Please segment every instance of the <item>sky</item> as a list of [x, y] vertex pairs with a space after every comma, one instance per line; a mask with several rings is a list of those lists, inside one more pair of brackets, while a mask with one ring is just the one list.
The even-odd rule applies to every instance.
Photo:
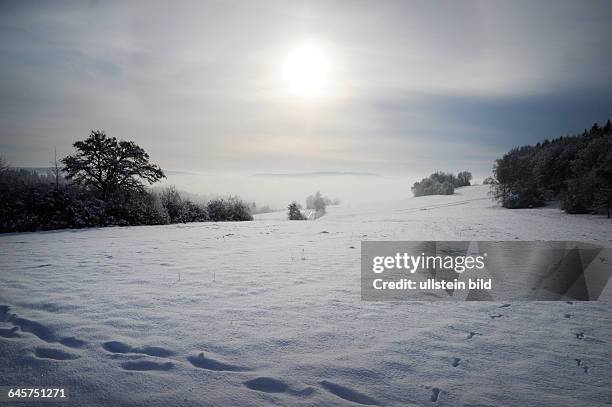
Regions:
[[[512, 147], [576, 132], [612, 116], [612, 12], [608, 1], [286, 1], [168, 1], [116, 2], [110, 1], [52, 2], [0, 1], [0, 152], [13, 166], [47, 166], [56, 147], [59, 156], [71, 153], [73, 141], [86, 138], [93, 129], [104, 130], [110, 136], [137, 142], [168, 174], [167, 183], [201, 194], [236, 194], [275, 206], [317, 190], [351, 201], [360, 197], [409, 196], [411, 183], [436, 170], [473, 172], [477, 180], [489, 175], [494, 160]], [[316, 70], [324, 69], [324, 79], [314, 90], [296, 91], [286, 77], [294, 75], [308, 87]], [[306, 45], [317, 49], [287, 68], [289, 59]]]

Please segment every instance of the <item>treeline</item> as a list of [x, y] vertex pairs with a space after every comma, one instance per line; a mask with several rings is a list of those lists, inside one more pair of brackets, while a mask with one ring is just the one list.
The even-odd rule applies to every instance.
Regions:
[[603, 127], [596, 124], [581, 134], [561, 137], [534, 145], [515, 148], [496, 161], [493, 170], [494, 177], [490, 182], [493, 196], [506, 208], [522, 208], [543, 206], [547, 200], [559, 199], [563, 210], [569, 213], [594, 213], [602, 211], [609, 206], [612, 193], [612, 125], [609, 119]]
[[415, 182], [411, 189], [415, 197], [430, 195], [450, 195], [454, 194], [455, 188], [471, 185], [472, 175], [470, 172], [466, 171], [459, 172], [456, 177], [453, 173], [447, 173], [438, 171], [423, 179], [419, 182]]
[[196, 203], [180, 197], [172, 187], [157, 192], [147, 191], [119, 191], [104, 201], [97, 194], [76, 184], [62, 181], [57, 186], [53, 178], [25, 170], [7, 169], [0, 174], [0, 233], [77, 228], [116, 226], [157, 225], [176, 223], [218, 221], [237, 221], [252, 220], [249, 205], [235, 197], [213, 199], [204, 204]]
[[163, 171], [158, 167], [149, 163], [149, 157], [143, 150], [132, 142], [120, 141], [108, 137], [102, 132], [92, 132], [89, 138], [75, 143], [76, 153], [61, 160], [62, 166], [56, 164], [54, 169], [43, 172], [11, 168], [0, 162], [0, 232], [22, 232], [68, 228], [144, 225], [158, 225], [172, 223], [215, 221], [239, 221], [252, 220], [250, 205], [235, 197], [213, 199], [205, 203], [196, 203], [184, 198], [172, 187], [154, 192], [144, 186], [144, 182], [151, 184], [164, 177]]

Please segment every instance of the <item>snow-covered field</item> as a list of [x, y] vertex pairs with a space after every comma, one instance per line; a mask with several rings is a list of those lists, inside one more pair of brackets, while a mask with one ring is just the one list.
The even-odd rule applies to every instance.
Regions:
[[554, 208], [509, 211], [494, 206], [483, 187], [460, 188], [455, 195], [414, 198], [388, 203], [332, 207], [326, 216], [316, 221], [286, 222], [284, 213], [260, 215], [253, 223], [215, 223], [63, 231], [0, 235], [0, 386], [41, 387], [67, 387], [72, 405], [242, 406], [269, 405], [508, 406], [609, 406], [612, 402], [612, 305], [604, 303], [530, 302], [505, 304], [486, 302], [362, 302], [360, 298], [360, 240], [575, 240], [611, 242], [612, 222], [604, 217], [567, 215]]

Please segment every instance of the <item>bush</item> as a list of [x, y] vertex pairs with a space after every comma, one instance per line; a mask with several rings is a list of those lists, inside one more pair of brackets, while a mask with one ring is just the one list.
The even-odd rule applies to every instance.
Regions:
[[301, 212], [299, 204], [294, 201], [288, 206], [288, 219], [291, 220], [306, 220], [306, 218]]
[[98, 199], [86, 190], [70, 185], [55, 185], [50, 178], [32, 171], [7, 169], [0, 175], [0, 232], [20, 232], [66, 228], [76, 228], [94, 226], [104, 226], [105, 212], [104, 202]]
[[212, 200], [208, 203], [206, 208], [207, 210], [209, 220], [217, 222], [220, 221], [249, 221], [254, 220], [249, 209], [249, 205], [245, 202], [235, 197], [231, 197], [226, 199], [221, 198]]
[[315, 210], [315, 218], [318, 218], [326, 214], [326, 209], [327, 203], [332, 201], [328, 198], [323, 197], [321, 193], [318, 190], [315, 195], [308, 196], [306, 200], [306, 208]]
[[194, 203], [188, 200], [184, 200], [184, 215], [183, 222], [205, 222], [210, 220], [206, 208], [200, 205]]
[[135, 191], [123, 191], [115, 194], [106, 202], [106, 221], [107, 225], [127, 226], [146, 225], [154, 225], [167, 224], [170, 220], [168, 215], [158, 198], [154, 195], [146, 191], [141, 192]]
[[436, 181], [440, 184], [442, 184], [446, 182], [450, 184], [454, 187], [458, 187], [459, 185], [459, 181], [457, 177], [455, 177], [455, 175], [451, 173], [446, 173], [438, 171], [432, 174], [428, 177], [434, 181]]
[[180, 195], [174, 186], [170, 186], [162, 190], [159, 196], [160, 201], [164, 209], [167, 213], [171, 223], [179, 223], [185, 221], [185, 206], [183, 201]]
[[430, 195], [452, 195], [454, 192], [454, 186], [453, 181], [457, 179], [451, 174], [438, 173], [431, 174], [429, 178], [424, 178], [419, 182], [415, 182], [411, 189], [415, 197]]
[[472, 176], [471, 172], [467, 171], [463, 171], [458, 173], [457, 177], [458, 183], [457, 187], [468, 186], [472, 185], [471, 184]]
[[438, 171], [423, 179], [419, 182], [414, 183], [411, 189], [415, 197], [429, 195], [453, 195], [455, 188], [471, 185], [472, 174], [468, 171], [462, 171], [456, 176], [451, 173], [446, 173]]

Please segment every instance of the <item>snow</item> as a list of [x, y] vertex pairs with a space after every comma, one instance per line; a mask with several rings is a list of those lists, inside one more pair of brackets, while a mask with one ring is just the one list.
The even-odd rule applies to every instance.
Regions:
[[315, 221], [286, 221], [284, 212], [258, 215], [252, 223], [199, 223], [179, 225], [58, 231], [0, 236], [0, 305], [0, 386], [66, 387], [70, 398], [63, 405], [219, 405], [230, 406], [273, 405], [507, 406], [526, 405], [561, 406], [579, 405], [604, 406], [612, 401], [612, 306], [601, 302], [518, 302], [506, 304], [490, 302], [363, 302], [360, 298], [360, 240], [576, 240], [596, 242], [612, 242], [612, 221], [598, 216], [565, 215], [556, 208], [506, 210], [493, 205], [484, 186], [459, 188], [454, 196], [434, 196], [329, 208], [327, 215]]

